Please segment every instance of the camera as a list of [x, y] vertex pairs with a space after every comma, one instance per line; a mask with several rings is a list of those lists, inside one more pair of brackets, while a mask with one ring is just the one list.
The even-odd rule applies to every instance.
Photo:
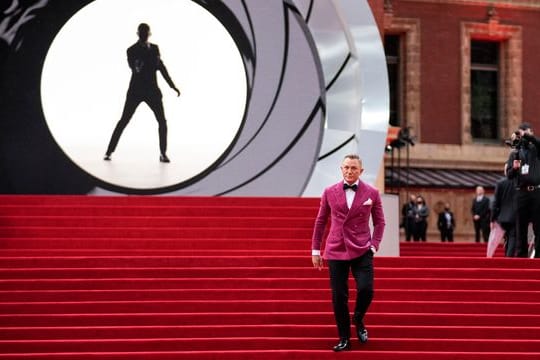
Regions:
[[506, 140], [505, 139], [505, 144], [510, 147], [514, 149], [520, 149], [522, 145], [522, 137], [519, 131], [515, 131], [514, 134], [514, 139]]

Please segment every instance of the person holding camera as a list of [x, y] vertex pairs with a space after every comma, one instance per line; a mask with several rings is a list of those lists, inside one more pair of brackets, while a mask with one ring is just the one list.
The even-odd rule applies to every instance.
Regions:
[[528, 225], [532, 222], [535, 238], [535, 257], [540, 259], [540, 140], [533, 135], [533, 131], [530, 124], [524, 123], [519, 126], [517, 131], [512, 134], [511, 143], [513, 149], [509, 157], [507, 164], [507, 177], [513, 180], [516, 188], [515, 202], [516, 206], [516, 221], [517, 257], [528, 257]]

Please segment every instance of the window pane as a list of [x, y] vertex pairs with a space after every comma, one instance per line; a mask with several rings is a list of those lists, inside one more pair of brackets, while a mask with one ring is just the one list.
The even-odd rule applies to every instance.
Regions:
[[478, 139], [498, 139], [498, 132], [498, 71], [471, 70], [471, 129], [472, 137]]
[[385, 35], [384, 40], [389, 83], [390, 101], [390, 110], [389, 123], [393, 126], [400, 126], [399, 105], [400, 95], [399, 91], [400, 87], [399, 79], [400, 81], [400, 35]]
[[399, 64], [387, 64], [389, 83], [390, 97], [389, 95], [390, 104], [390, 108], [389, 121], [390, 125], [395, 126], [400, 126], [400, 122], [398, 116], [398, 90], [399, 68]]
[[385, 35], [384, 38], [384, 43], [385, 53], [387, 57], [391, 56], [395, 57], [399, 57], [400, 37], [399, 35]]
[[471, 63], [473, 64], [498, 65], [499, 49], [499, 43], [490, 41], [482, 41], [472, 40], [471, 43]]

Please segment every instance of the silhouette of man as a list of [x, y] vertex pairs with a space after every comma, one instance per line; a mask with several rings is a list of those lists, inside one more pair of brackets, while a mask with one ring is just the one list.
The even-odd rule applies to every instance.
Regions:
[[158, 46], [149, 42], [148, 39], [151, 34], [149, 25], [142, 23], [138, 27], [138, 33], [139, 40], [133, 45], [127, 49], [127, 54], [128, 64], [132, 71], [132, 74], [122, 115], [114, 130], [105, 155], [103, 160], [111, 160], [111, 155], [115, 150], [121, 135], [127, 125], [131, 119], [136, 109], [141, 102], [145, 102], [150, 108], [154, 114], [158, 123], [160, 154], [160, 161], [168, 163], [170, 161], [166, 154], [167, 146], [167, 127], [162, 100], [162, 94], [158, 86], [157, 81], [156, 72], [159, 71], [170, 87], [180, 96], [180, 92], [176, 87], [167, 70], [161, 58]]

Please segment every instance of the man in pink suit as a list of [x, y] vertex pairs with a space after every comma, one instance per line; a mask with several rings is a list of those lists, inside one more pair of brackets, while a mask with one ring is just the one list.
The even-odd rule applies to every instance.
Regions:
[[[341, 169], [344, 180], [325, 189], [322, 195], [319, 211], [315, 222], [312, 240], [312, 265], [320, 270], [324, 267], [321, 255], [321, 246], [327, 223], [330, 217], [330, 228], [325, 242], [324, 259], [328, 264], [332, 294], [333, 309], [339, 336], [339, 342], [332, 350], [341, 351], [350, 349], [351, 323], [348, 302], [349, 293], [348, 286], [349, 271], [353, 273], [357, 290], [357, 298], [353, 318], [358, 338], [361, 343], [368, 342], [368, 333], [364, 325], [364, 317], [373, 298], [373, 256], [377, 251], [383, 236], [385, 221], [381, 199], [377, 189], [359, 180], [363, 171], [362, 162], [358, 155], [346, 155], [341, 165]], [[370, 228], [370, 216], [373, 224], [373, 233]]]

